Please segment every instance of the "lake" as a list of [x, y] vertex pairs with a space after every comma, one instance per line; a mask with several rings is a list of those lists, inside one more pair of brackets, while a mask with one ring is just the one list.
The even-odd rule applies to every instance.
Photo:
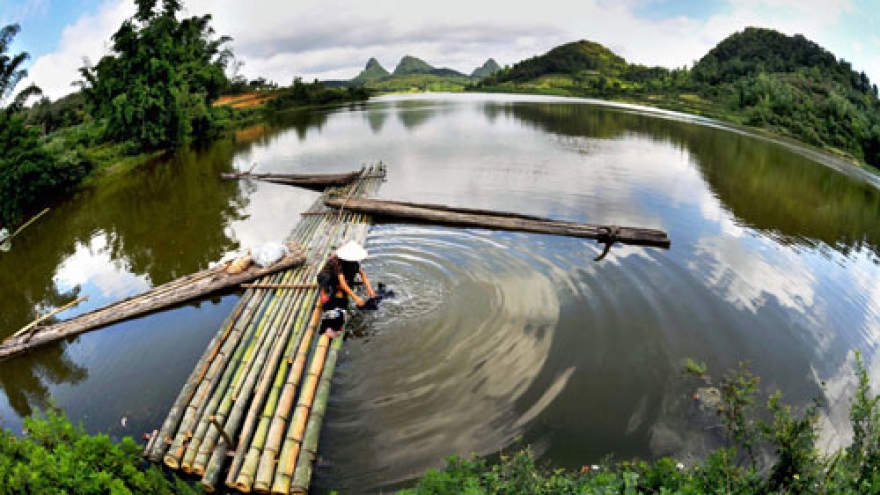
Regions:
[[[610, 455], [617, 459], [671, 457], [691, 463], [719, 444], [718, 420], [691, 397], [700, 383], [681, 372], [687, 358], [706, 363], [714, 381], [746, 361], [767, 393], [782, 389], [785, 401], [801, 407], [818, 397], [823, 403], [823, 444], [831, 449], [847, 440], [848, 404], [855, 387], [854, 352], [860, 352], [875, 383], [880, 383], [880, 193], [876, 176], [818, 153], [682, 114], [583, 100], [522, 96], [425, 94], [376, 98], [367, 103], [327, 110], [287, 113], [208, 146], [181, 151], [61, 204], [15, 239], [11, 251], [0, 254], [0, 336], [9, 335], [52, 308], [87, 294], [90, 300], [61, 316], [68, 317], [204, 268], [228, 251], [285, 239], [317, 193], [268, 183], [220, 180], [220, 173], [247, 170], [283, 173], [343, 172], [381, 161], [389, 170], [380, 198], [509, 211], [577, 222], [664, 229], [672, 240], [671, 250], [616, 245], [602, 262], [594, 262], [602, 247], [588, 240], [531, 234], [382, 223], [369, 232], [366, 271], [397, 293], [377, 312], [355, 317], [336, 372], [315, 481], [316, 490], [376, 491], [404, 485], [453, 453], [489, 455], [528, 444], [542, 462], [568, 467], [597, 463]], [[55, 402], [90, 431], [137, 437], [160, 426], [185, 379], [239, 296], [230, 293], [97, 331], [0, 363], [0, 426], [19, 432], [22, 416]]]

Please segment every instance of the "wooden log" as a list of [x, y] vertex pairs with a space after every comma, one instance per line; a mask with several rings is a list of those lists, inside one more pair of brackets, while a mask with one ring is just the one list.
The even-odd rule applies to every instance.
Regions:
[[[152, 289], [142, 294], [103, 307], [67, 320], [37, 329], [27, 338], [20, 336], [9, 340], [0, 345], [0, 361], [42, 345], [108, 325], [185, 303], [212, 293], [230, 289], [264, 276], [302, 264], [306, 258], [303, 250], [295, 250], [272, 266], [263, 268], [254, 265], [239, 275], [228, 275], [211, 270], [205, 270], [210, 276], [197, 277], [190, 283], [181, 285], [174, 282]], [[168, 290], [165, 285], [175, 286], [172, 290]]]
[[619, 242], [626, 244], [669, 248], [671, 243], [665, 232], [660, 230], [636, 228], [582, 224], [501, 212], [490, 212], [486, 210], [474, 210], [432, 205], [421, 205], [356, 197], [346, 199], [338, 198], [325, 199], [325, 204], [329, 207], [354, 211], [391, 219], [424, 222], [452, 226], [538, 233], [593, 239], [605, 243]]
[[250, 173], [232, 174], [222, 174], [221, 177], [225, 179], [243, 179], [247, 178], [254, 179], [285, 185], [289, 185], [313, 189], [323, 190], [329, 187], [347, 185], [360, 178], [365, 170], [361, 170], [348, 173], [330, 174], [278, 174], [268, 173], [254, 174]]

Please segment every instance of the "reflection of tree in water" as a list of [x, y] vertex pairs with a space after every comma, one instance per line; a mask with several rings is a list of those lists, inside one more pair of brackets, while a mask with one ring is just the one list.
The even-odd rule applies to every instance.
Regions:
[[36, 352], [25, 355], [3, 363], [0, 367], [0, 386], [4, 391], [11, 406], [15, 412], [22, 416], [30, 415], [36, 407], [41, 409], [48, 406], [50, 395], [47, 384], [76, 384], [88, 377], [88, 370], [72, 362], [65, 354], [66, 343], [46, 347]]
[[773, 233], [783, 243], [800, 243], [809, 240], [818, 240], [846, 255], [852, 250], [864, 247], [880, 253], [880, 194], [877, 190], [775, 143], [724, 130], [673, 120], [579, 104], [550, 104], [517, 103], [502, 106], [503, 111], [536, 128], [564, 136], [611, 139], [633, 134], [684, 148], [690, 153], [707, 183], [726, 209], [740, 221], [753, 228]]
[[435, 102], [405, 101], [400, 101], [394, 106], [397, 110], [396, 114], [403, 126], [408, 130], [413, 130], [423, 125], [435, 116], [438, 110]]
[[365, 117], [371, 129], [374, 134], [381, 132], [388, 117], [388, 111], [383, 108], [377, 109], [369, 109], [364, 112]]
[[[81, 295], [78, 287], [69, 293], [61, 293], [53, 280], [60, 266], [82, 246], [91, 247], [96, 236], [106, 237], [109, 257], [119, 270], [146, 276], [155, 286], [204, 268], [237, 245], [227, 235], [228, 226], [240, 218], [240, 212], [247, 202], [238, 182], [220, 180], [220, 173], [232, 171], [232, 160], [236, 145], [232, 139], [225, 139], [203, 149], [180, 150], [172, 160], [154, 163], [112, 178], [98, 187], [81, 192], [73, 200], [59, 205], [19, 237], [13, 250], [0, 256], [0, 338], [11, 334], [50, 308], [59, 306]], [[77, 383], [86, 377], [87, 371], [69, 360], [64, 351], [66, 344], [48, 346], [35, 354], [13, 359], [0, 365], [0, 382], [15, 410], [23, 414], [45, 402], [50, 384]]]

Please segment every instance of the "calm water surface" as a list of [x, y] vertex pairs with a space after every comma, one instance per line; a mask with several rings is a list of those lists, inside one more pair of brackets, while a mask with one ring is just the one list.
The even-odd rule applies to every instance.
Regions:
[[[670, 233], [672, 250], [617, 246], [600, 264], [591, 261], [601, 250], [591, 241], [537, 235], [390, 224], [372, 228], [366, 270], [399, 294], [377, 313], [358, 317], [353, 325], [361, 336], [346, 342], [320, 447], [324, 460], [316, 475], [317, 488], [356, 492], [392, 488], [443, 462], [447, 454], [488, 454], [526, 443], [543, 459], [570, 468], [598, 461], [612, 453], [616, 458], [674, 456], [688, 462], [716, 444], [714, 418], [702, 414], [690, 398], [697, 384], [679, 373], [686, 357], [707, 363], [714, 377], [748, 360], [766, 392], [782, 388], [788, 401], [801, 406], [816, 396], [825, 401], [824, 439], [831, 447], [845, 440], [849, 398], [854, 388], [853, 351], [861, 351], [876, 383], [880, 383], [880, 260], [880, 194], [863, 173], [816, 162], [816, 155], [673, 114], [567, 100], [481, 95], [378, 98], [366, 105], [314, 113], [292, 113], [213, 145], [145, 168], [111, 185], [84, 192], [25, 231], [0, 258], [0, 336], [9, 335], [39, 314], [85, 294], [91, 298], [67, 317], [203, 268], [230, 250], [285, 238], [316, 194], [273, 184], [220, 181], [219, 173], [256, 167], [257, 172], [303, 173], [348, 171], [381, 160], [389, 167], [382, 198], [511, 211], [582, 222], [660, 228]], [[115, 326], [0, 364], [0, 426], [19, 431], [22, 416], [53, 401], [92, 431], [135, 436], [158, 427], [200, 354], [239, 296], [233, 293]]]

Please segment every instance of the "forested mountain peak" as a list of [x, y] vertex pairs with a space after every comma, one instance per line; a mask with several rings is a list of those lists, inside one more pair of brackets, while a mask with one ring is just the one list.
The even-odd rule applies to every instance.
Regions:
[[491, 75], [501, 70], [500, 65], [492, 58], [490, 58], [480, 67], [477, 68], [472, 72], [471, 77], [478, 78], [483, 78]]
[[772, 29], [749, 27], [744, 30], [733, 34], [718, 44], [696, 63], [693, 69], [693, 76], [695, 81], [714, 85], [733, 82], [743, 77], [753, 76], [763, 73], [791, 73], [807, 69], [814, 69], [844, 85], [865, 93], [872, 93], [873, 89], [867, 76], [852, 70], [851, 64], [841, 59], [839, 62], [833, 54], [814, 42], [799, 34], [789, 36]]
[[576, 74], [584, 72], [599, 72], [607, 74], [617, 74], [626, 70], [628, 64], [625, 60], [601, 44], [585, 40], [581, 40], [559, 46], [540, 56], [533, 57], [515, 64], [510, 70], [495, 76], [499, 82], [508, 81], [520, 81], [532, 79], [547, 74]]
[[415, 74], [422, 74], [431, 73], [435, 68], [421, 59], [409, 55], [405, 55], [399, 62], [393, 73], [394, 75]]
[[389, 75], [389, 73], [379, 62], [375, 57], [369, 59], [363, 71], [351, 81], [353, 82], [362, 83], [368, 81], [380, 79]]

